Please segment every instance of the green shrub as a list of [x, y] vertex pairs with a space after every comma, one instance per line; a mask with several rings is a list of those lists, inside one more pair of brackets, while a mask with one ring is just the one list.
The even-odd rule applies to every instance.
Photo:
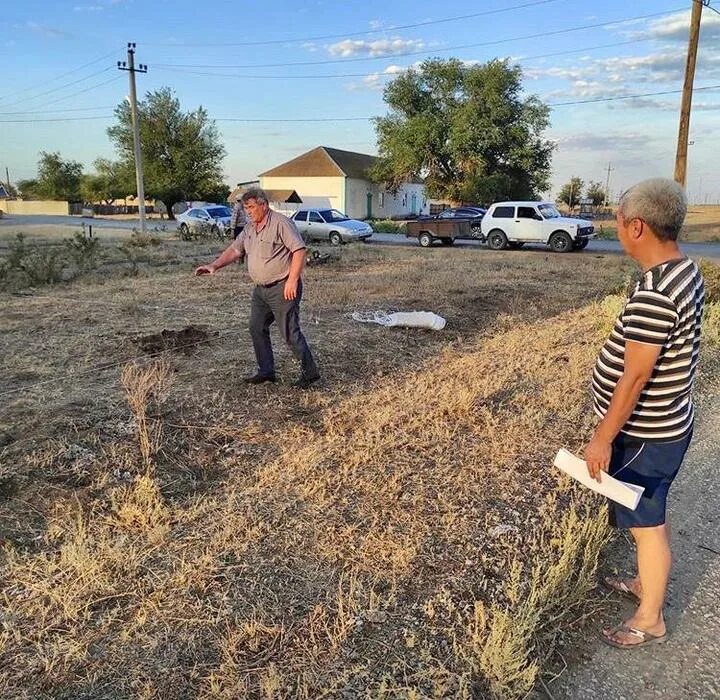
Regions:
[[88, 236], [81, 232], [76, 232], [72, 239], [67, 239], [63, 242], [69, 258], [76, 266], [81, 271], [87, 271], [96, 267], [100, 244], [99, 239]]
[[379, 219], [377, 220], [373, 220], [369, 222], [376, 232], [387, 233], [404, 233], [405, 229], [405, 224], [400, 222], [393, 221], [389, 219]]

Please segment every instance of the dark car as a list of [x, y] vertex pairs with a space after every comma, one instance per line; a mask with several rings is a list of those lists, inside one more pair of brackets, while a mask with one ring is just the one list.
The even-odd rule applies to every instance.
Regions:
[[437, 220], [451, 220], [455, 221], [460, 220], [467, 220], [470, 224], [470, 230], [473, 237], [482, 238], [480, 223], [486, 211], [484, 208], [472, 206], [464, 206], [447, 209], [435, 215], [419, 217], [424, 220], [430, 219]]

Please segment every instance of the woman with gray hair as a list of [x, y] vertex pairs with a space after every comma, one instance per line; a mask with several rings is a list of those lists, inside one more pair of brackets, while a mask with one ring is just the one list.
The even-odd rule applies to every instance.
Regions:
[[608, 507], [611, 525], [629, 529], [636, 544], [637, 576], [629, 579], [606, 579], [605, 584], [634, 600], [639, 605], [632, 617], [611, 629], [603, 630], [602, 639], [609, 645], [625, 649], [663, 642], [667, 637], [663, 609], [671, 562], [669, 533], [666, 521], [666, 498], [692, 438], [694, 415], [692, 392], [698, 359], [704, 296], [704, 281], [696, 263], [684, 256], [676, 243], [688, 208], [685, 193], [677, 183], [666, 179], [650, 179], [637, 184], [622, 195], [617, 212], [618, 236], [625, 252], [642, 268], [642, 276], [620, 314], [596, 362], [592, 382], [594, 409], [601, 420], [585, 450], [588, 471], [598, 481], [602, 471], [645, 489], [635, 511], [609, 501]]

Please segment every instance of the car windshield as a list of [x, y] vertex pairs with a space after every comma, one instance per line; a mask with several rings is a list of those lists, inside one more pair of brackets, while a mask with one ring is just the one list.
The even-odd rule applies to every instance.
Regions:
[[553, 204], [539, 204], [538, 208], [544, 219], [548, 219], [561, 218], [561, 215]]
[[349, 219], [346, 215], [335, 209], [325, 210], [319, 211], [324, 220], [328, 223], [332, 223], [336, 222], [345, 221]]
[[231, 210], [226, 207], [214, 207], [216, 208], [206, 209], [207, 213], [213, 218], [225, 218], [231, 216]]

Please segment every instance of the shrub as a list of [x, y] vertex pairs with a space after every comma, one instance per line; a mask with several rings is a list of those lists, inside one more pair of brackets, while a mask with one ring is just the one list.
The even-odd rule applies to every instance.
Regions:
[[706, 299], [707, 303], [712, 303], [720, 301], [720, 265], [705, 259], [700, 259], [698, 264], [703, 275], [705, 283]]
[[382, 219], [380, 220], [375, 220], [368, 222], [373, 226], [374, 231], [384, 233], [404, 233], [405, 227], [404, 223], [393, 221], [389, 219]]
[[67, 239], [63, 242], [69, 258], [81, 272], [96, 268], [100, 244], [99, 239], [88, 236], [81, 232], [76, 232], [72, 239]]

